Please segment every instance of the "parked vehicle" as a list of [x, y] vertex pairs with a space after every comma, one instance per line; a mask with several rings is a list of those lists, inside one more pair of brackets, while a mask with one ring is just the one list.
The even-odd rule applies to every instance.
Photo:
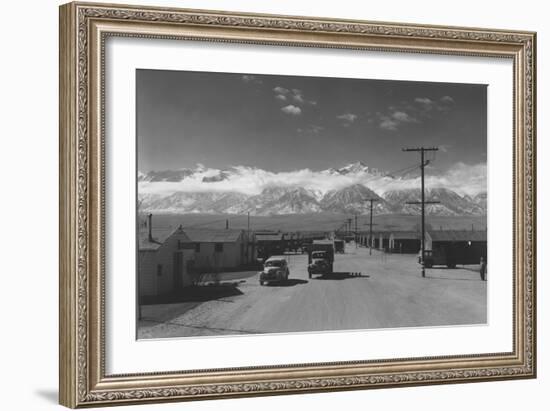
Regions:
[[287, 261], [284, 256], [272, 256], [267, 259], [264, 263], [264, 267], [262, 272], [260, 273], [260, 277], [259, 282], [261, 286], [270, 282], [280, 282], [287, 281], [289, 276], [289, 270]]
[[330, 240], [314, 240], [308, 255], [308, 274], [311, 279], [313, 274], [317, 274], [324, 275], [333, 273], [334, 253], [334, 242]]
[[335, 253], [345, 253], [345, 244], [344, 240], [340, 239], [335, 239], [334, 242], [334, 247]]
[[[479, 264], [480, 260], [480, 256], [487, 258], [482, 254], [480, 254], [480, 250], [469, 246], [468, 243], [456, 243], [443, 246], [439, 245], [434, 246], [434, 250], [425, 250], [425, 268], [431, 268], [436, 265], [441, 266], [446, 266], [449, 268], [456, 268], [457, 264], [465, 265], [472, 264]], [[421, 252], [419, 252], [418, 258], [418, 262], [422, 264]]]

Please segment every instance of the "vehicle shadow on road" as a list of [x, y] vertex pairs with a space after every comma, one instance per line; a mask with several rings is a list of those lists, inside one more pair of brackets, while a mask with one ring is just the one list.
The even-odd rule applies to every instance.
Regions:
[[355, 278], [368, 278], [369, 276], [370, 275], [365, 275], [360, 272], [334, 272], [331, 274], [327, 274], [319, 276], [313, 277], [314, 279], [323, 280], [341, 280]]
[[306, 284], [309, 282], [306, 280], [289, 278], [287, 281], [277, 282], [273, 282], [266, 284], [266, 286], [277, 287], [289, 287], [302, 284]]
[[433, 276], [427, 275], [424, 277], [428, 279], [439, 280], [443, 280], [460, 281], [464, 281], [481, 282], [484, 281], [479, 278], [463, 278], [457, 277], [439, 276], [431, 275]]

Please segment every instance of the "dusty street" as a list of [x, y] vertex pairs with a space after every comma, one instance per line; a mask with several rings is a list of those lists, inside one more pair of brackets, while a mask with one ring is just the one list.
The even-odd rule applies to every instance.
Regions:
[[336, 254], [334, 268], [335, 274], [327, 278], [315, 277], [309, 280], [307, 272], [307, 255], [288, 255], [290, 275], [288, 283], [259, 286], [258, 275], [241, 280], [234, 295], [198, 303], [182, 303], [150, 305], [143, 306], [143, 318], [138, 327], [138, 338], [152, 338], [253, 333], [314, 331], [470, 324], [486, 323], [487, 282], [480, 281], [478, 266], [459, 267], [455, 269], [438, 268], [426, 270], [427, 277], [422, 279], [415, 255], [384, 254], [376, 251], [370, 257], [367, 249], [347, 244], [345, 254]]

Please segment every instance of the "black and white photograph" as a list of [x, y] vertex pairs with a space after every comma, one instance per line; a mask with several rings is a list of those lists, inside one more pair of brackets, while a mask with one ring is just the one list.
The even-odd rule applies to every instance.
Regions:
[[137, 69], [136, 74], [136, 172], [137, 180], [136, 213], [137, 339], [365, 330], [410, 327], [478, 325], [487, 324], [487, 285], [490, 281], [487, 257], [487, 85], [481, 84], [443, 83], [389, 80]]

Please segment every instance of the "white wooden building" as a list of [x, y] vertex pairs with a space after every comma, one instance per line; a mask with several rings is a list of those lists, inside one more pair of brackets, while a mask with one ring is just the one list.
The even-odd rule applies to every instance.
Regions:
[[220, 271], [237, 269], [251, 263], [255, 260], [255, 254], [253, 244], [253, 240], [249, 238], [245, 230], [231, 229], [220, 230], [208, 229], [184, 229], [185, 233], [194, 245], [195, 257], [195, 267], [198, 271], [203, 270]]
[[140, 227], [138, 237], [138, 285], [140, 296], [158, 296], [172, 293], [192, 283], [193, 269], [195, 254], [193, 244], [181, 228], [157, 228], [151, 227], [151, 215], [146, 226]]

